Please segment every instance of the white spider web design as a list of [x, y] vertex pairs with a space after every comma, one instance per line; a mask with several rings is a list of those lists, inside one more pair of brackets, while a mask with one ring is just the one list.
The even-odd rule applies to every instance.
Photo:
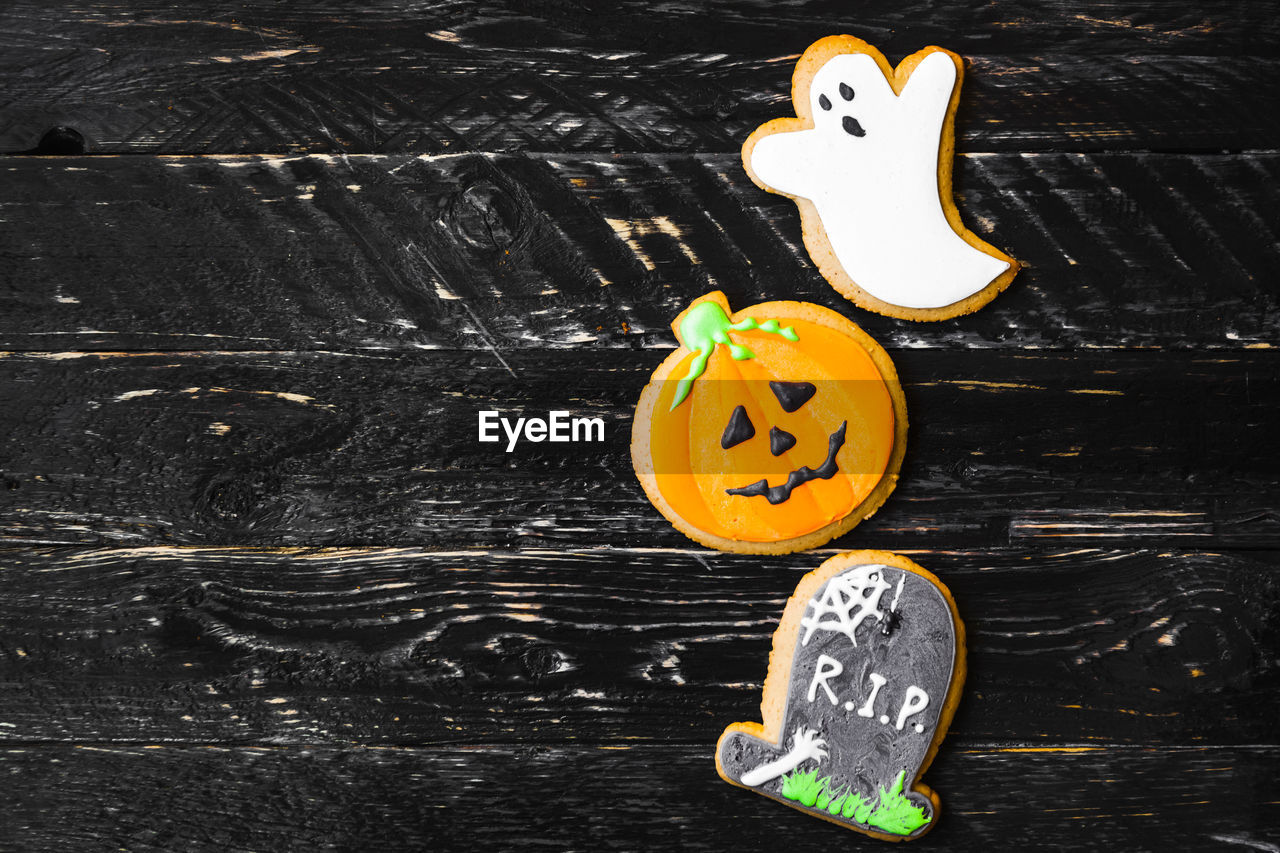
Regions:
[[890, 585], [884, 578], [885, 566], [868, 565], [857, 567], [828, 580], [819, 597], [812, 598], [809, 603], [810, 609], [800, 622], [805, 631], [800, 642], [806, 646], [816, 630], [827, 630], [844, 634], [856, 648], [856, 630], [866, 620], [872, 618], [878, 621], [885, 615], [879, 608], [880, 598]]

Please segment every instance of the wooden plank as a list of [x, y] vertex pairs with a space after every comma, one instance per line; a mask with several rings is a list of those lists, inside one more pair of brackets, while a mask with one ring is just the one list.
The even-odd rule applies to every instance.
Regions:
[[354, 71], [350, 57], [379, 57], [382, 64], [421, 62], [425, 50], [520, 50], [587, 54], [634, 51], [674, 54], [741, 50], [798, 52], [817, 37], [834, 32], [847, 32], [867, 38], [893, 54], [903, 54], [935, 41], [960, 52], [1209, 55], [1249, 54], [1278, 57], [1277, 3], [1267, 0], [1227, 7], [1187, 7], [1150, 0], [1136, 0], [1121, 10], [1096, 4], [1094, 9], [1061, 0], [999, 0], [989, 3], [953, 3], [942, 9], [923, 0], [871, 0], [854, 8], [796, 3], [761, 4], [752, 0], [723, 0], [711, 6], [691, 0], [673, 0], [658, 7], [640, 0], [620, 0], [605, 14], [576, 6], [512, 4], [498, 0], [474, 0], [438, 6], [413, 7], [396, 0], [330, 0], [301, 7], [288, 5], [250, 9], [228, 0], [193, 0], [179, 18], [166, 3], [149, 0], [89, 0], [74, 7], [52, 8], [35, 0], [16, 0], [5, 5], [2, 30], [11, 46], [57, 50], [89, 44], [111, 55], [131, 51], [179, 54], [166, 63], [196, 62], [212, 71], [235, 62], [268, 62], [290, 56], [243, 57], [249, 49], [298, 51], [313, 62], [333, 61], [339, 71]]
[[14, 158], [4, 161], [8, 190], [1, 204], [0, 347], [25, 350], [122, 349], [496, 348], [504, 352], [533, 347], [661, 348], [673, 345], [668, 323], [692, 298], [718, 286], [738, 305], [785, 297], [814, 301], [849, 314], [886, 345], [916, 348], [1270, 348], [1280, 333], [1280, 305], [1273, 283], [1280, 278], [1280, 156], [1272, 153], [1229, 156], [1139, 155], [1002, 155], [961, 157], [957, 175], [961, 209], [970, 225], [1028, 265], [1009, 290], [978, 314], [932, 325], [897, 321], [857, 310], [826, 284], [807, 259], [794, 204], [751, 186], [735, 156], [536, 156], [224, 158]]
[[1254, 149], [1273, 145], [1278, 121], [1267, 98], [1278, 82], [1276, 2], [1194, 9], [1146, 0], [1119, 11], [1051, 0], [1020, 0], [946, 5], [878, 0], [845, 9], [736, 0], [714, 4], [618, 2], [603, 16], [570, 6], [467, 2], [424, 8], [327, 1], [321, 9], [245, 9], [225, 2], [188, 3], [179, 17], [163, 4], [96, 0], [71, 8], [28, 1], [4, 4], [0, 24], [0, 151], [30, 150], [56, 124], [75, 127], [95, 152], [170, 153], [536, 151], [734, 151], [756, 123], [781, 114], [795, 57], [818, 36], [847, 31], [875, 42], [895, 60], [935, 41], [972, 58], [961, 139], [961, 150]]
[[[210, 22], [188, 21], [164, 24], [93, 25], [78, 44], [10, 38], [7, 61], [0, 65], [0, 152], [66, 153], [42, 144], [51, 128], [73, 128], [82, 152], [184, 154], [286, 153], [619, 152], [736, 152], [756, 125], [791, 113], [789, 76], [806, 39], [828, 33], [825, 29], [784, 36], [756, 54], [734, 44], [726, 51], [666, 52], [650, 49], [615, 51], [502, 46], [461, 37], [447, 41], [419, 35], [420, 43], [387, 55], [383, 45], [301, 44], [292, 34], [214, 28]], [[1280, 59], [1264, 56], [1065, 53], [990, 55], [969, 55], [958, 141], [960, 151], [1070, 151], [1263, 149], [1273, 147], [1280, 125], [1269, 96], [1280, 84]], [[900, 38], [901, 56], [929, 43]], [[189, 46], [149, 44], [164, 33]], [[958, 50], [956, 35], [947, 34], [940, 43]]]
[[[375, 353], [199, 353], [13, 354], [0, 359], [0, 426], [10, 437], [0, 529], [13, 542], [160, 544], [501, 546], [688, 545], [648, 503], [630, 469], [629, 436], [634, 400], [664, 352], [526, 350], [499, 357], [487, 352]], [[898, 490], [878, 513], [842, 541], [888, 547], [997, 547], [1021, 541], [1280, 547], [1275, 515], [1280, 458], [1255, 451], [1258, 436], [1280, 433], [1280, 372], [1274, 350], [1215, 357], [1153, 352], [1020, 353], [902, 350], [895, 352], [913, 428]], [[543, 416], [550, 407], [605, 420], [605, 442], [593, 444], [480, 444], [475, 437], [479, 410]]]
[[[13, 849], [27, 851], [77, 850], [184, 851], [314, 850], [635, 849], [725, 850], [798, 848], [854, 842], [851, 834], [717, 781], [709, 744], [690, 747], [578, 746], [548, 750], [506, 745], [479, 749], [403, 749], [51, 746], [3, 750], [0, 759], [10, 781], [5, 816]], [[1027, 753], [977, 748], [945, 748], [926, 779], [940, 792], [944, 809], [928, 843], [959, 851], [1002, 849], [1184, 850], [1269, 849], [1280, 823], [1274, 791], [1280, 748], [1055, 749]]]
[[[31, 549], [0, 552], [0, 742], [363, 743], [367, 744], [641, 742], [712, 744], [727, 723], [756, 718], [771, 637], [787, 595], [831, 550], [771, 559], [688, 550], [646, 548], [441, 552], [418, 549], [264, 550], [159, 548], [113, 550]], [[1020, 548], [991, 552], [910, 552], [948, 584], [967, 623], [970, 675], [951, 737], [985, 744], [1250, 744], [1280, 741], [1280, 722], [1272, 712], [1280, 693], [1273, 671], [1280, 645], [1270, 620], [1280, 603], [1280, 556], [1192, 552]]]

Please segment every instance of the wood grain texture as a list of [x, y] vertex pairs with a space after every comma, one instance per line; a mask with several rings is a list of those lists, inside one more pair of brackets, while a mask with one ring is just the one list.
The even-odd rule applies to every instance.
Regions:
[[[687, 545], [647, 501], [630, 468], [629, 422], [638, 392], [664, 353], [522, 351], [499, 358], [487, 352], [397, 354], [269, 353], [13, 354], [0, 359], [0, 422], [10, 436], [0, 528], [12, 542], [160, 544], [506, 546]], [[1278, 458], [1239, 450], [1280, 431], [1280, 374], [1275, 351], [1216, 357], [1163, 353], [1048, 354], [903, 350], [892, 353], [903, 381], [912, 431], [898, 489], [877, 515], [837, 542], [860, 547], [994, 547], [1036, 539], [1108, 545], [1117, 539], [1210, 547], [1280, 547], [1276, 522]], [[490, 444], [477, 442], [477, 411], [543, 416], [550, 407], [605, 420], [604, 444]]]
[[[54, 43], [34, 37], [32, 16], [10, 14], [0, 17], [0, 153], [33, 151], [52, 127], [73, 127], [91, 153], [225, 154], [242, 153], [448, 153], [472, 151], [612, 152], [736, 152], [755, 126], [791, 112], [791, 67], [808, 42], [763, 45], [764, 54], [738, 42], [718, 51], [705, 43], [675, 53], [661, 45], [639, 44], [622, 49], [533, 48], [505, 43], [487, 31], [404, 31], [390, 47], [356, 25], [314, 33], [296, 27], [252, 26], [215, 21], [95, 17]], [[1269, 95], [1280, 83], [1280, 60], [1268, 55], [1073, 54], [1052, 46], [1049, 56], [1019, 44], [1012, 55], [989, 55], [989, 45], [974, 46], [983, 53], [969, 54], [958, 140], [961, 151], [1238, 150], [1272, 148], [1280, 126]], [[887, 48], [896, 60], [930, 42], [925, 33], [908, 29]], [[950, 33], [935, 39], [954, 50], [963, 36]], [[841, 30], [819, 26], [810, 40]], [[5, 19], [22, 23], [22, 33], [6, 29]], [[59, 10], [58, 29], [67, 29], [65, 10]], [[861, 25], [850, 32], [869, 37]]]
[[427, 39], [442, 45], [486, 45], [535, 54], [540, 51], [579, 52], [642, 50], [673, 53], [781, 50], [796, 54], [821, 34], [856, 30], [891, 53], [910, 53], [923, 43], [944, 42], [958, 52], [1125, 54], [1280, 56], [1275, 0], [1203, 8], [1137, 0], [1120, 9], [1104, 0], [1070, 4], [1061, 0], [1003, 0], [997, 3], [960, 2], [940, 7], [919, 1], [870, 0], [855, 7], [804, 0], [718, 0], [714, 3], [674, 0], [657, 7], [642, 0], [623, 0], [605, 6], [494, 0], [461, 0], [449, 4], [406, 3], [401, 0], [329, 0], [304, 6], [253, 7], [231, 0], [191, 0], [180, 17], [162, 0], [93, 0], [67, 8], [52, 8], [35, 0], [14, 0], [6, 5], [4, 29], [13, 39], [57, 49], [64, 42], [113, 48], [130, 45], [178, 53], [187, 61], [222, 52], [236, 53], [252, 44], [333, 52], [380, 51], [385, 60], [416, 57]]
[[1273, 1], [1194, 9], [1165, 3], [1071, 3], [1058, 0], [1004, 0], [998, 3], [869, 2], [850, 7], [827, 3], [696, 2], [584, 4], [473, 2], [430, 4], [327, 2], [309, 7], [254, 8], [231, 2], [188, 2], [179, 16], [165, 3], [94, 1], [71, 8], [28, 1], [7, 3], [0, 19], [0, 151], [33, 149], [47, 129], [60, 124], [78, 129], [94, 152], [171, 153], [538, 151], [734, 152], [755, 125], [783, 113], [793, 59], [820, 36], [846, 31], [875, 43], [895, 60], [935, 42], [972, 58], [960, 148], [986, 150], [1230, 149], [1272, 147], [1278, 126], [1268, 96], [1279, 80], [1277, 9]]
[[721, 287], [737, 306], [782, 297], [816, 302], [852, 316], [885, 346], [919, 348], [1270, 348], [1280, 334], [1280, 305], [1273, 285], [1280, 277], [1280, 156], [1273, 153], [1230, 156], [1138, 155], [999, 155], [959, 158], [956, 183], [963, 217], [981, 236], [1008, 250], [1027, 266], [1007, 292], [974, 316], [930, 325], [898, 321], [857, 310], [824, 282], [804, 252], [794, 203], [754, 188], [735, 156], [537, 156], [221, 158], [11, 158], [3, 164], [8, 191], [0, 206], [0, 347], [25, 350], [140, 349], [482, 348], [486, 349], [670, 347], [669, 322], [696, 296]]
[[[88, 152], [96, 156], [0, 158], [0, 350], [0, 464], [0, 847], [0, 851], [577, 850], [756, 850], [849, 844], [849, 835], [718, 782], [710, 753], [725, 723], [755, 718], [773, 623], [799, 576], [842, 546], [906, 551], [950, 585], [969, 628], [970, 678], [952, 733], [927, 779], [943, 796], [942, 824], [921, 846], [960, 850], [1280, 850], [1280, 464], [1267, 442], [1280, 428], [1280, 156], [1277, 152], [1280, 20], [1278, 0], [1212, 6], [1112, 0], [614, 2], [331, 0], [305, 4], [88, 0], [71, 6], [14, 0], [0, 7], [0, 152]], [[905, 381], [912, 427], [903, 481], [881, 513], [826, 551], [764, 560], [696, 549], [650, 507], [631, 475], [625, 440], [637, 391], [674, 342], [667, 325], [690, 299], [716, 287], [739, 306], [780, 297], [813, 301], [851, 316], [891, 350]], [[757, 123], [787, 113], [791, 65], [807, 44], [833, 31], [862, 35], [895, 59], [936, 42], [970, 59], [959, 127], [958, 202], [967, 225], [1028, 265], [1009, 291], [973, 317], [924, 327], [857, 312], [822, 281], [803, 252], [795, 206], [749, 184], [735, 150]], [[558, 450], [525, 444], [509, 455], [473, 439], [478, 408], [539, 415], [554, 406], [607, 420], [607, 442]]]
[[[604, 746], [577, 745], [546, 749], [499, 745], [480, 749], [409, 749], [257, 748], [83, 745], [11, 749], [0, 752], [11, 783], [5, 818], [12, 828], [5, 850], [252, 851], [398, 849], [723, 850], [827, 847], [850, 842], [846, 832], [718, 782], [709, 747]], [[927, 777], [944, 801], [939, 827], [912, 849], [1091, 849], [1135, 851], [1269, 849], [1277, 821], [1274, 787], [1280, 751], [1273, 747], [1052, 750], [1022, 754], [974, 747], [942, 753]]]
[[[0, 551], [0, 743], [117, 742], [260, 744], [442, 744], [683, 743], [711, 746], [729, 722], [757, 719], [772, 633], [794, 583], [834, 550], [770, 559], [656, 548], [441, 552], [416, 549], [270, 550], [149, 548], [108, 550], [31, 549]], [[1012, 746], [1276, 743], [1280, 718], [1257, 711], [1280, 700], [1279, 556], [1188, 552], [1019, 548], [981, 553], [945, 551], [910, 552], [948, 584], [967, 623], [970, 675], [947, 743]]]

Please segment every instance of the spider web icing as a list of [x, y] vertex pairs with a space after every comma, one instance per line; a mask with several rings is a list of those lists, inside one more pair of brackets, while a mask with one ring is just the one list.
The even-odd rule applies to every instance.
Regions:
[[810, 600], [809, 607], [801, 621], [804, 630], [800, 645], [806, 645], [817, 630], [833, 631], [845, 635], [856, 648], [856, 631], [866, 620], [874, 618], [878, 622], [885, 614], [879, 607], [881, 596], [891, 585], [884, 579], [885, 565], [865, 565], [856, 567], [829, 580], [818, 596]]

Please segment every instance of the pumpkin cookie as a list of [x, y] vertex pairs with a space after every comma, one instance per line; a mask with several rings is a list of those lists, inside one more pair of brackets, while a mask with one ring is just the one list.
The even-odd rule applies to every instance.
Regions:
[[631, 454], [635, 471], [650, 500], [678, 530], [706, 546], [743, 553], [776, 554], [814, 548], [844, 533], [877, 510], [895, 486], [903, 454], [907, 424], [905, 404], [894, 367], [886, 352], [866, 333], [839, 314], [812, 304], [787, 301], [761, 303], [731, 314], [725, 295], [716, 291], [695, 301], [672, 324], [681, 346], [655, 370], [638, 403], [632, 431]]
[[863, 308], [897, 318], [933, 321], [977, 311], [1010, 284], [1018, 269], [1018, 263], [965, 227], [953, 202], [951, 182], [955, 115], [963, 74], [962, 58], [940, 47], [928, 47], [906, 58], [895, 70], [876, 48], [852, 36], [829, 36], [811, 45], [800, 58], [793, 75], [792, 96], [797, 117], [772, 120], [752, 133], [741, 149], [745, 171], [760, 188], [792, 198], [800, 209], [805, 246], [821, 273], [837, 290]]
[[937, 825], [940, 798], [919, 780], [942, 742], [960, 697], [966, 671], [964, 628], [948, 590], [936, 577], [905, 557], [881, 550], [838, 554], [802, 579], [788, 603], [774, 636], [761, 707], [763, 723], [735, 723], [726, 728], [717, 745], [715, 765], [724, 780], [805, 812], [877, 838], [896, 841], [916, 839]]

